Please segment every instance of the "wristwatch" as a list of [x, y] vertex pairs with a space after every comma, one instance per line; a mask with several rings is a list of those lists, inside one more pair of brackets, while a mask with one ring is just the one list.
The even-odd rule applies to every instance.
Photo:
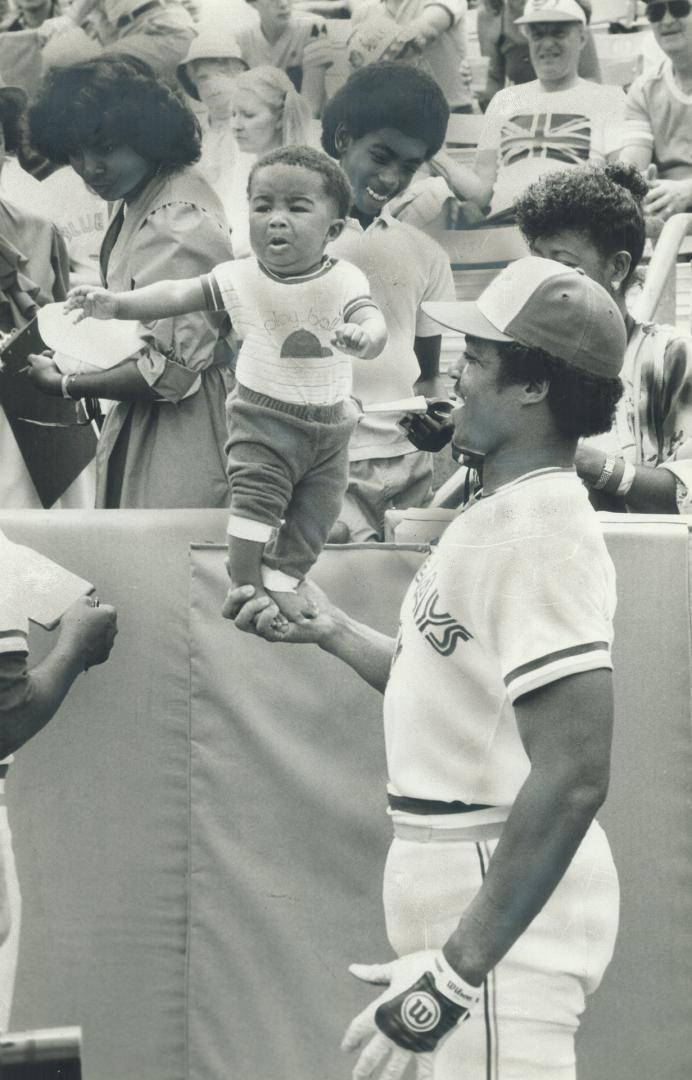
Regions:
[[72, 395], [70, 391], [71, 386], [76, 377], [75, 373], [62, 376], [61, 384], [62, 394], [63, 397], [70, 400], [77, 400]]

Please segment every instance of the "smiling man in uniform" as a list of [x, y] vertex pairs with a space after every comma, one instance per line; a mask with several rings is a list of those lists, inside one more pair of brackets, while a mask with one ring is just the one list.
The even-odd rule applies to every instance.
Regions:
[[[610, 649], [615, 598], [614, 572], [598, 520], [572, 464], [578, 437], [607, 430], [622, 389], [618, 375], [627, 341], [623, 319], [605, 290], [581, 271], [530, 255], [503, 270], [476, 302], [426, 304], [429, 316], [466, 336], [465, 352], [454, 373], [460, 405], [454, 412], [454, 443], [483, 462], [483, 493], [452, 522], [406, 592], [396, 640], [357, 622], [309, 585], [317, 617], [294, 624], [285, 640], [312, 642], [344, 662], [383, 695], [389, 803], [395, 833], [385, 869], [383, 894], [388, 937], [399, 958], [386, 964], [352, 966], [353, 975], [386, 988], [350, 1025], [342, 1048], [358, 1053], [353, 1080], [398, 1080], [415, 1054], [420, 1076], [443, 1080], [575, 1080], [574, 1038], [587, 996], [597, 987], [612, 955], [618, 920], [618, 882], [608, 843], [594, 817], [608, 790], [613, 713]], [[264, 601], [240, 588], [229, 594], [225, 613], [250, 632]]]

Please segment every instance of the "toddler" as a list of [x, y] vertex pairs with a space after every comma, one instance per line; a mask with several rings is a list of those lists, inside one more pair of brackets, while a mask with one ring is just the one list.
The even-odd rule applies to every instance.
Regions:
[[380, 354], [388, 338], [384, 318], [372, 299], [365, 274], [349, 263], [324, 255], [325, 246], [341, 233], [351, 200], [349, 183], [340, 167], [324, 153], [305, 147], [283, 147], [264, 156], [254, 165], [249, 177], [250, 239], [255, 256], [221, 264], [202, 277], [159, 282], [131, 292], [115, 293], [90, 286], [77, 286], [68, 296], [65, 310], [81, 309], [79, 317], [153, 320], [197, 310], [226, 310], [242, 343], [237, 363], [237, 386], [227, 401], [229, 439], [226, 446], [231, 493], [228, 568], [233, 585], [252, 584], [260, 596], [269, 591], [274, 599], [257, 621], [286, 633], [289, 620], [311, 615], [294, 591], [316, 560], [339, 513], [348, 479], [348, 440], [360, 414], [351, 397], [351, 365], [345, 352], [367, 360]]

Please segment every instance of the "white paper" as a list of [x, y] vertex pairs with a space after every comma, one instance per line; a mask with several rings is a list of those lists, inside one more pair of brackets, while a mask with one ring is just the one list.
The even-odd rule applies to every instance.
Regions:
[[64, 303], [52, 303], [40, 308], [38, 315], [38, 324], [41, 335], [47, 346], [55, 351], [55, 363], [64, 374], [70, 374], [87, 368], [105, 370], [121, 362], [139, 350], [143, 343], [138, 322], [126, 320], [97, 320], [89, 317], [75, 324], [76, 311], [64, 313]]
[[30, 548], [16, 544], [0, 533], [0, 556], [3, 578], [3, 601], [8, 610], [21, 609], [30, 620], [48, 629], [55, 626], [67, 609], [77, 600], [93, 591], [94, 585]]
[[421, 395], [418, 395], [408, 398], [387, 402], [380, 402], [363, 405], [363, 413], [381, 413], [404, 414], [414, 413], [425, 414], [428, 408], [428, 403], [425, 397]]

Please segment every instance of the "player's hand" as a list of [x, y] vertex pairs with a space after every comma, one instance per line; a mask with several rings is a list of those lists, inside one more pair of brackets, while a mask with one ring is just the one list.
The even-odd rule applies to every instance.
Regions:
[[454, 407], [452, 402], [446, 398], [428, 400], [428, 408], [425, 414], [414, 413], [404, 415], [399, 422], [400, 429], [404, 431], [409, 441], [419, 450], [430, 452], [437, 452], [449, 444], [452, 438], [454, 430], [454, 423], [450, 418]]
[[118, 310], [118, 304], [116, 296], [104, 288], [88, 285], [78, 285], [70, 290], [66, 299], [63, 309], [65, 313], [76, 310], [78, 314], [73, 321], [77, 323], [88, 317], [92, 317], [103, 320], [116, 318]]
[[332, 344], [342, 351], [363, 359], [370, 359], [374, 354], [374, 345], [371, 337], [365, 328], [355, 323], [346, 323], [336, 328], [331, 340]]
[[267, 596], [256, 596], [253, 585], [231, 586], [228, 591], [222, 609], [223, 617], [233, 621], [238, 629], [261, 637], [268, 641], [302, 644], [307, 643], [323, 645], [334, 631], [337, 610], [322, 590], [309, 580], [304, 580], [296, 589], [297, 594], [312, 611], [311, 617], [299, 619], [295, 622], [289, 622], [286, 630], [280, 633], [262, 623], [262, 628], [258, 627], [257, 618], [273, 601]]
[[60, 642], [82, 660], [85, 672], [90, 667], [102, 664], [108, 659], [117, 633], [117, 613], [114, 607], [106, 604], [101, 605], [94, 596], [81, 598], [69, 607], [60, 620]]
[[688, 180], [667, 180], [657, 179], [650, 182], [649, 189], [642, 202], [643, 209], [646, 214], [658, 217], [665, 220], [677, 213], [687, 212], [692, 205], [692, 182]]
[[53, 352], [47, 351], [40, 354], [29, 354], [27, 358], [27, 367], [25, 371], [27, 376], [34, 385], [45, 394], [53, 396], [62, 396], [62, 373], [53, 360]]
[[381, 1066], [380, 1080], [396, 1080], [403, 1075], [412, 1054], [422, 1055], [420, 1076], [432, 1075], [432, 1055], [442, 1038], [467, 1017], [479, 998], [480, 990], [468, 985], [451, 967], [440, 950], [423, 950], [382, 965], [351, 965], [349, 969], [358, 979], [387, 987], [385, 991], [352, 1021], [343, 1039], [342, 1050], [348, 1052], [361, 1051], [351, 1077], [356, 1080], [374, 1076]]

